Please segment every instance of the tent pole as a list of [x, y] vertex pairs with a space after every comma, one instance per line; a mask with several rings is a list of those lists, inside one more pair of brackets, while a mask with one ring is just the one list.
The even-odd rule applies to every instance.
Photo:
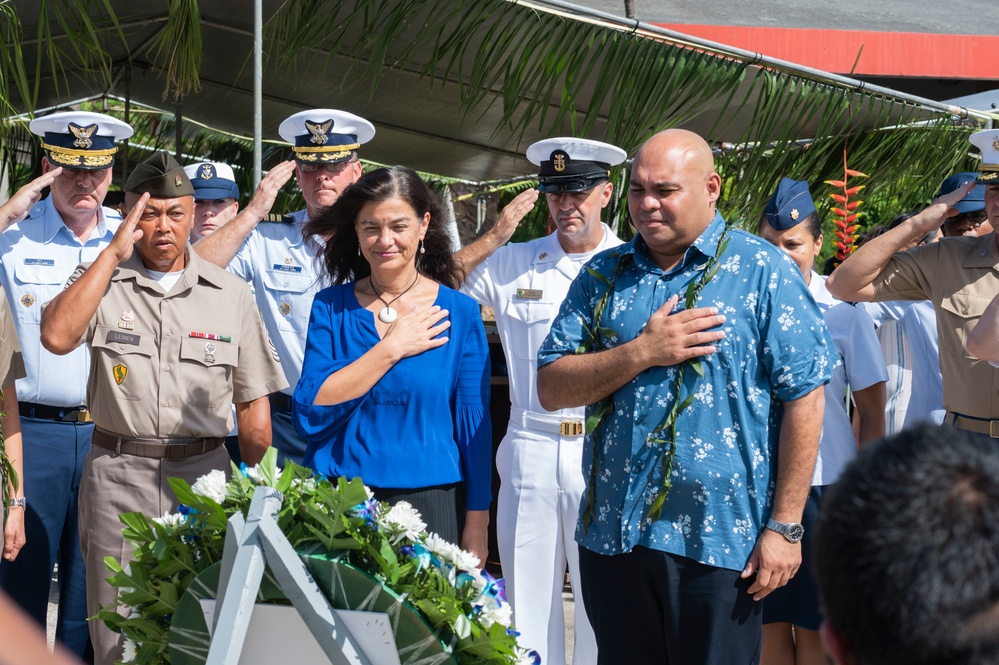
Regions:
[[262, 0], [254, 0], [254, 126], [254, 135], [253, 139], [254, 149], [254, 166], [253, 183], [255, 189], [262, 177], [262, 35]]

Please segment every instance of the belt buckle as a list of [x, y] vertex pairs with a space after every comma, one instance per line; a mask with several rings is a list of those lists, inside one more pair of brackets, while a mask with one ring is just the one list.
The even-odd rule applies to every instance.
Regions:
[[989, 437], [995, 439], [999, 439], [999, 420], [989, 420]]
[[92, 418], [90, 413], [87, 408], [83, 408], [77, 411], [77, 415], [76, 422], [81, 423], [87, 423], [92, 422]]
[[583, 423], [580, 421], [564, 421], [560, 423], [560, 434], [564, 436], [575, 436], [583, 434]]
[[[188, 456], [188, 444], [178, 443], [173, 443], [171, 444], [166, 444], [166, 454], [164, 458], [169, 461], [184, 461]], [[172, 453], [177, 450], [176, 454]]]

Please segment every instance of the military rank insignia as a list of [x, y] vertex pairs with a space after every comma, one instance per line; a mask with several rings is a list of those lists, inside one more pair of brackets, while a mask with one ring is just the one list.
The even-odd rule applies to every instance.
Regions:
[[126, 366], [122, 364], [118, 364], [113, 367], [113, 375], [115, 380], [118, 385], [122, 384], [126, 377], [128, 370]]
[[68, 128], [75, 138], [73, 145], [78, 148], [87, 149], [94, 145], [90, 137], [97, 131], [98, 127], [96, 123], [86, 126], [81, 126], [69, 121]]

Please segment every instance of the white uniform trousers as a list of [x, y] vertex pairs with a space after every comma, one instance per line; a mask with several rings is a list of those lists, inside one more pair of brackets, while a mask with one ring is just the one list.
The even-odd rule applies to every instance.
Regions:
[[[497, 504], [497, 535], [507, 595], [513, 609], [514, 625], [521, 635], [518, 641], [524, 647], [539, 652], [542, 663], [560, 665], [565, 662], [565, 629], [562, 596], [566, 566], [569, 570], [575, 603], [573, 665], [592, 665], [596, 663], [597, 649], [595, 638], [585, 612], [579, 581], [578, 551], [574, 538], [581, 498], [585, 487], [581, 469], [583, 435], [565, 436], [559, 434], [557, 420], [553, 426], [536, 421], [552, 418], [551, 414], [539, 416], [514, 409], [507, 432], [498, 449], [496, 462], [501, 481]], [[527, 416], [535, 427], [523, 426]], [[539, 431], [538, 426], [556, 431]]]

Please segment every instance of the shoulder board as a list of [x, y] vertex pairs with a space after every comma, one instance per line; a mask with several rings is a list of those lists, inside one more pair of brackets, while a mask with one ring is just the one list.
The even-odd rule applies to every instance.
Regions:
[[284, 215], [276, 213], [269, 213], [261, 220], [262, 222], [281, 223], [285, 223], [294, 224], [294, 219], [289, 215]]

